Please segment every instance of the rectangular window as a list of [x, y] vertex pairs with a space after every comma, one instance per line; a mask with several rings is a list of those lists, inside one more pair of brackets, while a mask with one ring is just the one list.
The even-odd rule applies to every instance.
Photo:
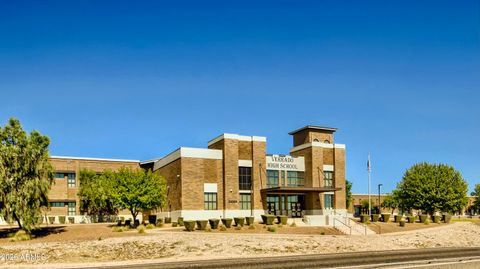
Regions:
[[240, 194], [240, 209], [243, 210], [250, 210], [251, 208], [251, 194]]
[[64, 179], [65, 178], [65, 174], [64, 173], [60, 173], [56, 172], [54, 176], [56, 179]]
[[206, 193], [208, 192], [204, 193], [204, 209], [207, 210], [217, 210], [217, 193]]
[[67, 176], [67, 180], [68, 186], [69, 188], [73, 188], [76, 187], [76, 180], [75, 173], [68, 173], [66, 174]]
[[71, 216], [76, 215], [76, 207], [75, 209], [76, 203], [74, 202], [68, 202], [68, 215]]
[[50, 202], [50, 207], [63, 207], [65, 206], [64, 202]]
[[279, 185], [279, 171], [277, 170], [267, 170], [267, 188], [278, 187]]
[[331, 171], [324, 171], [324, 187], [333, 187], [333, 172]]
[[239, 190], [251, 190], [251, 180], [252, 168], [250, 167], [239, 167]]
[[303, 187], [304, 185], [304, 172], [291, 171], [287, 171], [288, 182], [288, 186], [291, 187]]
[[327, 209], [332, 209], [333, 207], [333, 194], [324, 194], [324, 206], [325, 204], [324, 208]]

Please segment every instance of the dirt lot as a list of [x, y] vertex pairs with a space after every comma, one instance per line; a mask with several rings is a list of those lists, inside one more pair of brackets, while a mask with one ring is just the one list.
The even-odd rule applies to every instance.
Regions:
[[47, 268], [52, 268], [67, 263], [100, 263], [105, 264], [112, 261], [119, 262], [126, 264], [136, 261], [146, 262], [156, 260], [173, 261], [200, 259], [286, 255], [363, 251], [415, 248], [468, 246], [480, 246], [480, 225], [467, 222], [446, 225], [430, 224], [427, 229], [414, 230], [367, 236], [323, 235], [317, 233], [303, 234], [285, 234], [290, 229], [308, 229], [308, 227], [287, 227], [279, 228], [277, 233], [262, 232], [256, 231], [264, 228], [257, 228], [254, 233], [248, 233], [243, 230], [237, 232], [233, 229], [229, 232], [183, 232], [181, 227], [173, 231], [167, 228], [163, 229], [147, 230], [147, 234], [139, 235], [134, 231], [119, 233], [112, 233], [110, 228], [102, 224], [90, 225], [79, 225], [65, 226], [63, 233], [53, 234], [25, 242], [11, 243], [3, 238], [0, 247], [0, 255], [9, 255], [14, 258], [0, 260], [0, 265], [10, 266], [15, 265], [31, 268], [33, 264]]
[[377, 222], [373, 223], [373, 222], [367, 225], [369, 228], [377, 233], [382, 234], [398, 232], [409, 231], [414, 230], [425, 229], [442, 226], [447, 225], [449, 225], [444, 223], [438, 223], [440, 224], [435, 223], [425, 224], [416, 222], [414, 223], [405, 223], [405, 226], [403, 227], [400, 226], [399, 223], [390, 222], [386, 223], [382, 222]]

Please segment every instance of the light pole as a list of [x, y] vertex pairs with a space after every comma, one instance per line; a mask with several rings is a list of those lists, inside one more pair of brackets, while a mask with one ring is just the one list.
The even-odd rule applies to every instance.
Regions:
[[[380, 200], [381, 190], [381, 186], [382, 188], [383, 184], [378, 184], [378, 208], [380, 212], [381, 203]], [[378, 213], [380, 213], [379, 211]]]

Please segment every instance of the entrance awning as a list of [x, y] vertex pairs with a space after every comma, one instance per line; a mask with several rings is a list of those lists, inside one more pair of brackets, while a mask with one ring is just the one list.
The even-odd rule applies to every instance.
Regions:
[[318, 193], [327, 192], [332, 192], [336, 191], [341, 190], [341, 188], [327, 187], [271, 187], [273, 188], [269, 188], [261, 189], [261, 192], [270, 193], [310, 193], [314, 192]]

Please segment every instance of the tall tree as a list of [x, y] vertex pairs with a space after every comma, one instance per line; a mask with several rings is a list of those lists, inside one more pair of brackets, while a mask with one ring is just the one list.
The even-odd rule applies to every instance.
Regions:
[[29, 135], [24, 131], [18, 119], [11, 118], [5, 127], [0, 127], [0, 214], [10, 223], [17, 222], [20, 228], [30, 231], [38, 225], [41, 217], [41, 207], [49, 207], [48, 198], [48, 192], [53, 182], [53, 169], [49, 161], [49, 155], [48, 148], [50, 141], [48, 137], [42, 135], [36, 131], [32, 131]]
[[480, 184], [475, 184], [475, 187], [474, 191], [470, 195], [475, 197], [475, 200], [473, 204], [473, 208], [475, 212], [479, 212], [480, 210]]
[[394, 210], [399, 207], [399, 205], [397, 197], [395, 195], [395, 191], [394, 194], [387, 194], [382, 202], [381, 207], [384, 208], [388, 208], [390, 209], [392, 214], [393, 214]]
[[345, 187], [346, 193], [346, 208], [348, 209], [350, 207], [352, 200], [352, 191], [351, 191], [353, 183], [348, 180], [346, 180], [346, 189]]
[[94, 171], [85, 169], [80, 171], [80, 186], [78, 194], [80, 201], [80, 206], [81, 210], [92, 216], [115, 215], [118, 211], [115, 195], [115, 188], [114, 183], [115, 177], [115, 173], [107, 170], [101, 173], [98, 173]]
[[452, 167], [444, 164], [438, 164], [420, 163], [414, 165], [406, 171], [401, 182], [397, 186], [397, 195], [399, 203], [399, 207], [405, 210], [418, 209], [423, 210], [432, 215], [435, 211], [452, 212], [462, 209], [468, 203], [467, 195], [468, 185], [460, 173]]
[[142, 212], [160, 207], [165, 203], [166, 197], [166, 183], [163, 177], [156, 174], [149, 170], [147, 171], [140, 169], [134, 170], [126, 168], [123, 168], [115, 173], [115, 194], [116, 200], [121, 209], [126, 209], [130, 211], [134, 220], [135, 220], [139, 213]]

